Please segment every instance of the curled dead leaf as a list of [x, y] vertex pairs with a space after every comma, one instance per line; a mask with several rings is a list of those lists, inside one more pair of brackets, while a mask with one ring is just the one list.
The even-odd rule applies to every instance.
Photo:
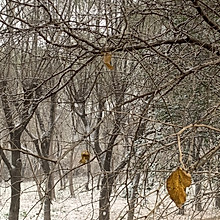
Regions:
[[81, 153], [81, 158], [80, 163], [84, 164], [89, 161], [90, 157], [90, 153], [86, 150]]
[[186, 199], [186, 187], [189, 187], [191, 184], [191, 175], [185, 171], [181, 168], [177, 168], [169, 177], [167, 180], [167, 189], [171, 199], [174, 201], [177, 207], [181, 208], [184, 203], [185, 203]]
[[108, 69], [113, 70], [114, 67], [111, 65], [111, 60], [112, 54], [107, 52], [105, 53], [104, 54], [103, 61], [105, 65], [106, 65]]

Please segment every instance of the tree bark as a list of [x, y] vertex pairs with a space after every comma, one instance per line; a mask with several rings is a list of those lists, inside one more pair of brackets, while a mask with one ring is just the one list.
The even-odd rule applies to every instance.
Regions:
[[[37, 110], [36, 113], [40, 128], [43, 134], [41, 140], [41, 152], [39, 151], [38, 153], [43, 156], [43, 157], [48, 158], [50, 154], [50, 150], [51, 140], [53, 135], [55, 120], [55, 115], [56, 105], [55, 101], [56, 99], [55, 95], [51, 95], [51, 102], [49, 118], [49, 127], [47, 132], [45, 128], [43, 119], [42, 119], [40, 114]], [[53, 198], [54, 193], [53, 192], [53, 175], [51, 174], [51, 170], [49, 161], [42, 159], [41, 161], [41, 165], [47, 180], [45, 188], [44, 212], [44, 220], [51, 220], [51, 202]]]
[[112, 191], [112, 187], [114, 182], [114, 178], [113, 175], [107, 172], [106, 172], [102, 180], [102, 186], [100, 194], [99, 207], [99, 220], [109, 220], [110, 218], [110, 196]]
[[109, 143], [107, 148], [106, 155], [103, 168], [104, 168], [104, 176], [102, 180], [100, 196], [99, 207], [99, 220], [109, 220], [110, 218], [110, 197], [112, 190], [112, 188], [114, 181], [113, 175], [110, 170], [111, 170], [111, 162], [113, 150], [113, 146], [118, 135], [119, 127], [119, 120], [117, 120], [115, 126], [113, 130], [113, 136], [111, 136]]
[[135, 177], [135, 178], [133, 182], [132, 190], [131, 194], [131, 198], [129, 206], [128, 216], [127, 220], [133, 220], [135, 211], [135, 205], [137, 201], [137, 195], [138, 187], [141, 175], [140, 174], [139, 172]]
[[[20, 201], [21, 185], [21, 172], [22, 164], [20, 152], [21, 147], [20, 138], [24, 128], [27, 123], [27, 120], [25, 123], [25, 107], [24, 105], [23, 119], [22, 124], [21, 122], [20, 126], [15, 127], [15, 125], [13, 119], [11, 107], [9, 104], [8, 98], [6, 94], [7, 83], [6, 81], [2, 81], [0, 87], [1, 87], [0, 91], [3, 109], [5, 115], [6, 121], [10, 135], [10, 142], [9, 140], [10, 145], [13, 150], [11, 153], [11, 163], [7, 160], [6, 156], [4, 161], [9, 169], [11, 181], [11, 200], [9, 212], [9, 220], [18, 220], [19, 218]], [[3, 156], [5, 156], [4, 153]]]
[[69, 183], [69, 187], [70, 193], [72, 197], [75, 197], [74, 189], [73, 184], [73, 170], [72, 172], [73, 166], [73, 149], [70, 154], [70, 162], [69, 169], [71, 170], [68, 175]]
[[[12, 168], [10, 172], [11, 180], [11, 200], [9, 212], [9, 220], [18, 220], [19, 218], [20, 201], [21, 185], [21, 172], [22, 164], [19, 151], [13, 151], [12, 154]], [[20, 137], [13, 134], [13, 139], [12, 137], [11, 143], [12, 149], [20, 149]]]

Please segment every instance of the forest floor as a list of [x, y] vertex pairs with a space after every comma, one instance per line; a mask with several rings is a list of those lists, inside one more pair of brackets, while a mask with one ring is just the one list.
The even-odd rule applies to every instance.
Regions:
[[[51, 220], [98, 220], [98, 210], [99, 190], [96, 189], [96, 185], [89, 187], [94, 189], [86, 192], [85, 187], [85, 181], [86, 177], [75, 178], [74, 186], [75, 192], [75, 196], [70, 197], [70, 192], [68, 187], [62, 190], [56, 188], [56, 198], [53, 200], [51, 210]], [[137, 210], [139, 214], [133, 220], [139, 219], [160, 220], [158, 219], [177, 220], [197, 220], [201, 219], [206, 220], [220, 220], [220, 212], [218, 212], [213, 208], [206, 209], [206, 211], [197, 213], [191, 209], [186, 209], [185, 215], [178, 215], [178, 211], [175, 206], [170, 205], [170, 199], [166, 196], [158, 197], [153, 193], [149, 193], [148, 201]], [[20, 213], [20, 220], [43, 220], [43, 206], [40, 200], [37, 192], [35, 182], [23, 182], [22, 185], [21, 204]], [[127, 213], [128, 204], [127, 206], [128, 199], [123, 197], [122, 193], [116, 197], [113, 197], [111, 204], [112, 204], [111, 211], [111, 220], [126, 220], [125, 214]], [[8, 218], [10, 199], [10, 186], [6, 183], [0, 182], [0, 220], [7, 220]], [[163, 203], [159, 206], [155, 205], [157, 199], [162, 199], [165, 198]], [[151, 212], [153, 210], [158, 210], [155, 212]], [[57, 185], [57, 188], [61, 187]], [[149, 215], [150, 211], [151, 215]]]

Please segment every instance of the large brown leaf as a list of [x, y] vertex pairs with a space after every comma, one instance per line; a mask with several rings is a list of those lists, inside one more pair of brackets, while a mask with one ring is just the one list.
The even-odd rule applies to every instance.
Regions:
[[174, 201], [177, 207], [181, 208], [184, 203], [185, 203], [186, 199], [186, 187], [189, 187], [191, 184], [191, 175], [183, 170], [182, 168], [177, 168], [170, 176], [167, 180], [167, 189], [171, 199]]

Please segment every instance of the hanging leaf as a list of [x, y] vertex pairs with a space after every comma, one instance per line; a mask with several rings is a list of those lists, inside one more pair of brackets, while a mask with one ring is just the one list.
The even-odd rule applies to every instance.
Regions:
[[186, 187], [189, 187], [191, 184], [191, 175], [183, 170], [182, 168], [177, 168], [170, 176], [167, 180], [167, 189], [171, 199], [174, 201], [177, 207], [181, 208], [184, 203], [185, 203], [186, 199]]
[[113, 70], [114, 67], [111, 65], [111, 60], [112, 54], [107, 52], [105, 53], [104, 54], [103, 61], [105, 65], [106, 65], [108, 69]]
[[81, 158], [80, 163], [84, 164], [89, 161], [90, 157], [90, 153], [86, 150], [81, 153]]

